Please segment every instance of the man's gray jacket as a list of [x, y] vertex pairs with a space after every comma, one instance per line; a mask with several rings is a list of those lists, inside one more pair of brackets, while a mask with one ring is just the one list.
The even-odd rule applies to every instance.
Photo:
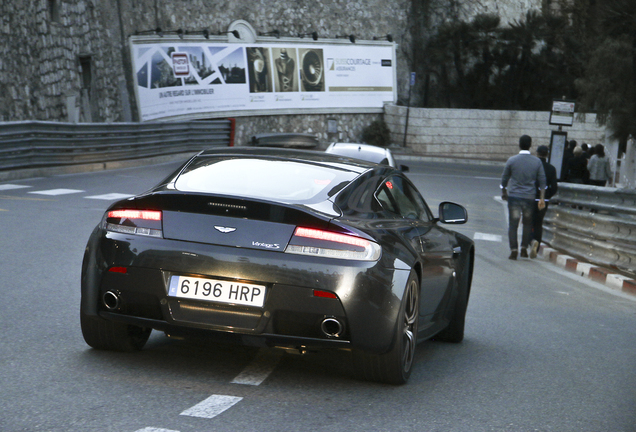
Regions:
[[507, 188], [508, 196], [512, 197], [533, 200], [534, 202], [538, 185], [541, 191], [546, 189], [546, 176], [541, 161], [538, 157], [531, 155], [529, 151], [522, 150], [519, 154], [511, 157], [506, 163], [502, 177], [501, 188]]

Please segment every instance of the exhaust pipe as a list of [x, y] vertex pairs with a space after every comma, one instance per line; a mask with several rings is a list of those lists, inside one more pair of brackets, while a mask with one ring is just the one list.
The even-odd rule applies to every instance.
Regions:
[[107, 309], [110, 310], [115, 310], [119, 307], [120, 303], [120, 296], [118, 292], [114, 291], [107, 291], [103, 296], [103, 302]]
[[326, 317], [321, 323], [321, 330], [326, 337], [332, 338], [336, 338], [340, 336], [342, 332], [343, 327], [339, 320], [333, 317]]

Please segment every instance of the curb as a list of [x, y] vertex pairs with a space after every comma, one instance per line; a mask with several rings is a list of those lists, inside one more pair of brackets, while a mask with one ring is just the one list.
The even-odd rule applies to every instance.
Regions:
[[609, 269], [581, 261], [573, 257], [567, 255], [547, 246], [541, 245], [537, 255], [571, 272], [588, 278], [602, 284], [611, 289], [635, 296], [636, 296], [636, 281], [631, 277], [616, 273]]
[[501, 161], [484, 159], [464, 158], [444, 156], [434, 156], [412, 153], [402, 153], [394, 151], [391, 147], [387, 147], [393, 152], [393, 155], [396, 160], [430, 162], [453, 163], [476, 165], [480, 165], [495, 166], [503, 168], [505, 164], [505, 161]]

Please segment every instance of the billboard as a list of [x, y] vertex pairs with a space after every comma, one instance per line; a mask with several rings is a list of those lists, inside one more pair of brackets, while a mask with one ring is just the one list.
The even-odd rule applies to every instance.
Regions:
[[292, 41], [244, 44], [223, 42], [179, 40], [165, 41], [133, 39], [131, 45], [138, 110], [142, 121], [178, 118], [196, 118], [284, 113], [289, 114], [320, 112], [380, 112], [386, 102], [395, 102], [396, 96], [395, 45], [385, 43], [369, 44], [322, 44]]

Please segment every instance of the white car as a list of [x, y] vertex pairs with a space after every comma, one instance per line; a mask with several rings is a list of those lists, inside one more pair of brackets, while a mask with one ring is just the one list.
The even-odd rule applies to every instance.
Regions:
[[379, 164], [383, 164], [400, 169], [403, 171], [408, 171], [408, 167], [402, 165], [398, 166], [395, 161], [394, 157], [389, 149], [372, 145], [359, 143], [340, 143], [336, 142], [329, 145], [325, 152], [372, 162]]

